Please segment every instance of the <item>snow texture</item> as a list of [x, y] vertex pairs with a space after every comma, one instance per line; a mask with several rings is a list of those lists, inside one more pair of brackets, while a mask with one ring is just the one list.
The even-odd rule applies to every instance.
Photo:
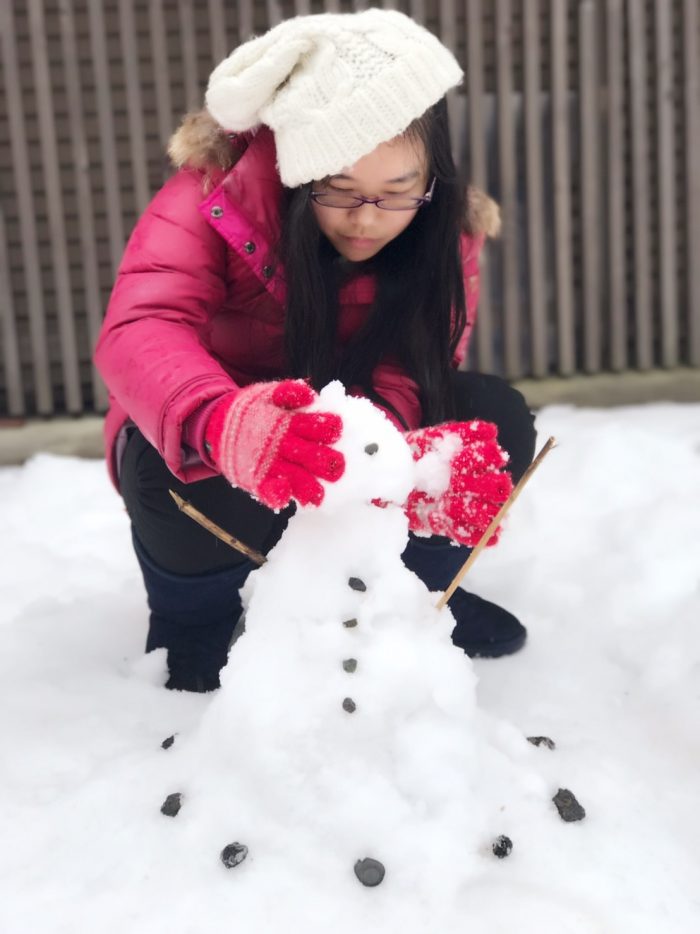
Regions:
[[[235, 645], [218, 694], [200, 696], [164, 691], [165, 652], [144, 656], [145, 599], [122, 505], [109, 486], [102, 463], [39, 455], [23, 467], [0, 470], [3, 557], [0, 674], [0, 827], [0, 930], [5, 934], [108, 932], [281, 934], [462, 932], [691, 934], [700, 929], [697, 723], [700, 712], [699, 568], [700, 508], [695, 490], [700, 466], [700, 407], [660, 405], [603, 412], [551, 407], [538, 415], [540, 444], [552, 433], [560, 442], [515, 506], [500, 544], [480, 557], [464, 586], [515, 611], [530, 630], [526, 649], [509, 659], [471, 661], [449, 643], [451, 618], [398, 559], [408, 532], [400, 509], [370, 506], [371, 497], [401, 502], [416, 470], [399, 433], [368, 404], [326, 388], [321, 405], [343, 413], [346, 476], [327, 492], [324, 508], [300, 510], [267, 564], [248, 580], [246, 633]], [[587, 812], [583, 822], [564, 824], [551, 800], [559, 788], [571, 789]], [[380, 859], [387, 875], [377, 888], [363, 888], [352, 871], [356, 859]], [[234, 841], [250, 848], [242, 864], [227, 870], [218, 854]], [[497, 860], [491, 845], [503, 833], [514, 842], [510, 856]], [[173, 793], [182, 793], [178, 816], [164, 817], [159, 807]], [[555, 750], [526, 742], [532, 734], [552, 737]], [[361, 578], [367, 591], [349, 588], [349, 577]], [[357, 671], [345, 672], [342, 661], [356, 658]], [[342, 708], [345, 697], [357, 704], [352, 714]]]

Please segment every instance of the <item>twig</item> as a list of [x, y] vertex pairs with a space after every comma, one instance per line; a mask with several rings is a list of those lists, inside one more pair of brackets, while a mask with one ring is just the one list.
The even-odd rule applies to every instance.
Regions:
[[555, 447], [556, 441], [554, 437], [550, 437], [528, 468], [508, 498], [493, 519], [468, 558], [458, 572], [436, 605], [436, 609], [442, 609], [457, 588], [461, 581], [489, 540], [506, 514], [546, 455]]
[[264, 564], [267, 560], [265, 556], [246, 545], [212, 521], [172, 490], [168, 491], [176, 503], [179, 509], [230, 547], [241, 552], [258, 565]]

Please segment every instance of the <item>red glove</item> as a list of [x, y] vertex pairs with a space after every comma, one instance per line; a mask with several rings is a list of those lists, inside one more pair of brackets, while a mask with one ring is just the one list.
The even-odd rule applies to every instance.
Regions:
[[[491, 423], [476, 420], [468, 422], [452, 422], [408, 432], [405, 437], [413, 451], [414, 460], [418, 461], [443, 446], [449, 446], [455, 450], [449, 456], [449, 482], [444, 492], [432, 495], [419, 487], [410, 493], [404, 509], [409, 519], [409, 528], [414, 532], [446, 536], [462, 545], [475, 546], [503, 503], [511, 493], [513, 485], [509, 474], [502, 469], [509, 459], [497, 442], [497, 427]], [[488, 545], [496, 545], [500, 528], [488, 540]]]
[[341, 437], [342, 419], [335, 413], [294, 411], [313, 403], [318, 396], [308, 384], [300, 380], [285, 380], [280, 382], [256, 383], [243, 388], [233, 397], [226, 397], [214, 410], [207, 423], [205, 441], [212, 458], [224, 476], [234, 485], [250, 493], [269, 508], [278, 509], [288, 505], [292, 497], [302, 505], [321, 503], [325, 494], [318, 478], [334, 482], [342, 476], [345, 466], [343, 454], [329, 446]]

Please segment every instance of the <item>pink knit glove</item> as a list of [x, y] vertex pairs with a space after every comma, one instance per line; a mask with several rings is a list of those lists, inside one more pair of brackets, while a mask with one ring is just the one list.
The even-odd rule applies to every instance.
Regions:
[[325, 494], [318, 478], [334, 482], [343, 475], [345, 464], [342, 453], [329, 446], [341, 437], [342, 419], [335, 413], [295, 411], [314, 402], [318, 396], [308, 384], [300, 380], [285, 380], [280, 382], [256, 383], [243, 388], [233, 397], [226, 397], [213, 411], [205, 430], [205, 443], [221, 473], [234, 485], [250, 493], [269, 508], [278, 509], [288, 505], [292, 498], [302, 505], [320, 505]]
[[[419, 461], [426, 455], [445, 445], [456, 448], [449, 458], [449, 484], [443, 493], [431, 495], [422, 489], [415, 489], [410, 493], [404, 509], [409, 519], [409, 529], [420, 534], [445, 536], [463, 545], [472, 546], [476, 545], [503, 503], [509, 496], [513, 487], [510, 475], [503, 469], [509, 458], [497, 443], [497, 427], [491, 423], [476, 420], [468, 422], [452, 422], [408, 432], [405, 437], [412, 449], [414, 460]], [[488, 545], [496, 545], [500, 528], [488, 540]]]

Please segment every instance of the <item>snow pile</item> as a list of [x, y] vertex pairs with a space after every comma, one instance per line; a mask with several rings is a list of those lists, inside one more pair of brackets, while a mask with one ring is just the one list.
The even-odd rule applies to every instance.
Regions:
[[[0, 805], [2, 823], [0, 929], [4, 932], [190, 932], [232, 930], [252, 934], [287, 932], [486, 932], [692, 934], [700, 925], [697, 789], [700, 650], [697, 548], [700, 513], [693, 491], [700, 460], [700, 406], [662, 406], [604, 412], [549, 409], [537, 418], [541, 440], [554, 433], [561, 444], [517, 503], [500, 546], [483, 554], [466, 584], [518, 613], [530, 630], [528, 646], [513, 658], [472, 663], [449, 643], [450, 618], [396, 559], [407, 534], [400, 510], [367, 506], [368, 495], [401, 500], [413, 468], [402, 442], [386, 422], [374, 423], [358, 403], [334, 400], [346, 422], [347, 483], [327, 498], [327, 511], [300, 511], [269, 561], [250, 581], [247, 632], [234, 647], [221, 692], [205, 697], [164, 692], [164, 652], [142, 656], [146, 607], [122, 506], [109, 488], [102, 464], [40, 455], [22, 469], [0, 470], [0, 514], [3, 518]], [[550, 800], [559, 787], [570, 788], [588, 811], [584, 821], [566, 825]], [[387, 875], [377, 888], [362, 887], [352, 869], [363, 856], [382, 861]], [[247, 860], [227, 870], [218, 857], [224, 846], [236, 840], [250, 847]], [[490, 845], [500, 833], [514, 840], [511, 856], [497, 860]], [[182, 793], [182, 808], [174, 819], [159, 812], [170, 793]], [[527, 743], [532, 734], [553, 736], [557, 749]], [[351, 577], [363, 580], [365, 592], [348, 586]]]

